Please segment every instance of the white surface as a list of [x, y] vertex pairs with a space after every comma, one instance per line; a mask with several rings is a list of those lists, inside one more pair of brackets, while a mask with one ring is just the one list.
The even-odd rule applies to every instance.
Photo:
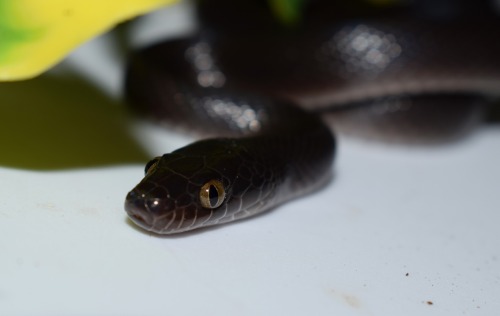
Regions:
[[[320, 193], [287, 204], [264, 216], [187, 236], [162, 238], [139, 231], [127, 222], [123, 206], [124, 196], [142, 177], [143, 165], [137, 165], [50, 172], [41, 172], [0, 168], [0, 315], [351, 315], [498, 315], [500, 311], [500, 166], [500, 128], [484, 128], [472, 137], [456, 145], [430, 149], [418, 148], [410, 149], [386, 147], [341, 140], [334, 181]], [[161, 132], [141, 127], [139, 133], [153, 136], [152, 152], [173, 150], [182, 140], [160, 140]]]

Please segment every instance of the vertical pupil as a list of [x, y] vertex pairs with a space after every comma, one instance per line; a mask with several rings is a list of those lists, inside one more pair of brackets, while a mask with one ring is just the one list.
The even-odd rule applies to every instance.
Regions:
[[210, 185], [208, 195], [210, 203], [210, 204], [212, 207], [216, 206], [218, 202], [219, 196], [217, 189], [214, 185]]

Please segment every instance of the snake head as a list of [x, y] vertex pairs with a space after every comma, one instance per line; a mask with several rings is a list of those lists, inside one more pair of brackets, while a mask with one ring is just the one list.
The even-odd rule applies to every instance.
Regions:
[[[248, 216], [242, 205], [256, 198], [259, 187], [254, 186], [253, 183], [263, 183], [258, 179], [250, 179], [245, 176], [246, 165], [249, 160], [245, 155], [245, 150], [228, 139], [214, 139], [197, 142], [173, 152], [154, 159], [146, 165], [146, 174], [143, 180], [126, 196], [125, 209], [132, 221], [143, 229], [161, 234], [170, 234], [183, 232], [199, 228], [232, 221], [239, 218]], [[263, 176], [268, 176], [264, 173], [257, 173]]]

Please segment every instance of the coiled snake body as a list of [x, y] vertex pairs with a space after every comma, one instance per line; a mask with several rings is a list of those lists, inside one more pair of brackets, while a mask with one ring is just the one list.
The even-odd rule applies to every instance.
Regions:
[[290, 37], [267, 37], [260, 34], [258, 39], [241, 36], [229, 39], [211, 34], [161, 43], [137, 52], [132, 58], [127, 71], [126, 90], [132, 105], [154, 116], [156, 120], [182, 125], [211, 137], [223, 137], [202, 140], [152, 160], [146, 167], [146, 176], [126, 197], [125, 208], [132, 221], [144, 229], [161, 234], [172, 234], [233, 221], [263, 212], [291, 199], [317, 190], [329, 182], [335, 150], [335, 140], [331, 130], [317, 113], [332, 107], [339, 110], [337, 117], [353, 116], [354, 124], [370, 133], [377, 129], [388, 135], [397, 129], [399, 134], [417, 135], [421, 139], [450, 138], [462, 133], [477, 117], [477, 103], [485, 97], [497, 95], [500, 85], [500, 44], [477, 34], [477, 28], [491, 27], [482, 25], [438, 23], [426, 26], [426, 32], [415, 31], [415, 23], [405, 22], [344, 23], [324, 32]]

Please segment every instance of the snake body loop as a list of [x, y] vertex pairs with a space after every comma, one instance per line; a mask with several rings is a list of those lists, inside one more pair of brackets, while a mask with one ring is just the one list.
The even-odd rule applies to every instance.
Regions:
[[183, 126], [200, 133], [206, 138], [158, 158], [148, 164], [146, 176], [126, 197], [125, 208], [132, 221], [144, 229], [161, 234], [172, 234], [229, 222], [264, 212], [291, 199], [314, 191], [324, 186], [330, 178], [335, 151], [335, 137], [318, 113], [332, 107], [343, 116], [344, 110], [365, 126], [374, 127], [394, 134], [394, 130], [407, 131], [425, 138], [454, 136], [469, 128], [478, 116], [477, 104], [485, 95], [494, 96], [500, 86], [500, 44], [476, 37], [465, 43], [455, 36], [456, 32], [475, 33], [471, 26], [455, 29], [448, 24], [425, 26], [425, 33], [415, 32], [415, 25], [406, 20], [399, 29], [392, 23], [342, 23], [325, 33], [303, 34], [298, 37], [267, 37], [260, 34], [258, 40], [241, 36], [235, 39], [207, 34], [190, 39], [172, 40], [141, 50], [132, 56], [126, 75], [126, 92], [131, 105], [160, 121]]

